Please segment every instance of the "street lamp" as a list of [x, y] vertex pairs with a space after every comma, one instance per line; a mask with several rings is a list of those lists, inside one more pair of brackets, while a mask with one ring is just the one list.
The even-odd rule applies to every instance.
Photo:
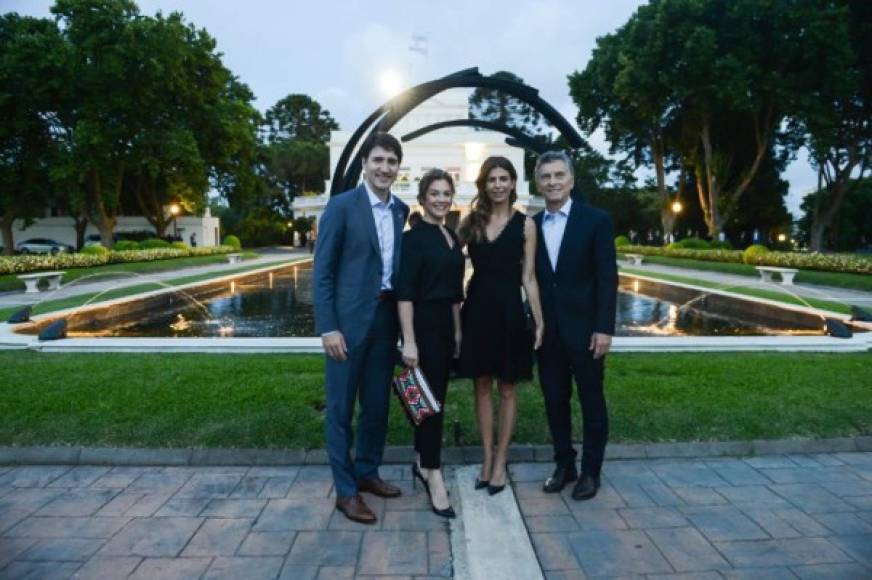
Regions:
[[680, 201], [676, 199], [671, 205], [671, 209], [673, 213], [678, 214], [683, 210], [683, 206], [681, 202]]
[[784, 242], [785, 242], [787, 238], [786, 234], [782, 233], [777, 236], [778, 241], [783, 243]]
[[179, 204], [174, 203], [170, 205], [169, 210], [173, 217], [174, 235], [174, 239], [178, 239], [177, 217], [181, 210]]

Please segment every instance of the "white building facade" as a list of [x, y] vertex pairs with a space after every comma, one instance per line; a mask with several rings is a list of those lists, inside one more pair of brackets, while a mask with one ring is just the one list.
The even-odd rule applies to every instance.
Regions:
[[[522, 149], [505, 144], [506, 135], [497, 132], [478, 130], [471, 127], [450, 127], [425, 134], [402, 145], [403, 158], [397, 179], [391, 191], [411, 207], [412, 211], [422, 211], [417, 201], [418, 183], [426, 171], [433, 168], [443, 169], [453, 176], [457, 192], [455, 203], [458, 217], [466, 214], [476, 191], [475, 181], [482, 163], [488, 156], [503, 156], [510, 160], [518, 172], [516, 207], [530, 215], [545, 206], [542, 198], [530, 195], [529, 182], [524, 170], [524, 153]], [[436, 123], [469, 118], [468, 98], [471, 91], [464, 89], [451, 89], [435, 96], [415, 108], [389, 132], [399, 139], [411, 132]], [[331, 182], [327, 181], [325, 188], [326, 193], [314, 196], [299, 196], [294, 199], [293, 208], [296, 216], [311, 216], [320, 217], [329, 198]], [[331, 177], [335, 177], [337, 161], [354, 131], [331, 131], [330, 148]]]

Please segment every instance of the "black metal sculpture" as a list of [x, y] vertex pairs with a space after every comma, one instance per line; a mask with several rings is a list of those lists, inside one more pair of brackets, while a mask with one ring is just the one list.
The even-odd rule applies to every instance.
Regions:
[[[334, 171], [331, 186], [331, 196], [353, 188], [359, 180], [361, 169], [361, 161], [359, 157], [351, 159], [363, 137], [373, 132], [388, 131], [401, 119], [413, 109], [423, 102], [439, 93], [452, 88], [486, 88], [502, 91], [528, 104], [537, 111], [559, 131], [568, 145], [573, 148], [583, 147], [584, 141], [571, 124], [555, 109], [546, 101], [540, 98], [537, 90], [525, 84], [481, 75], [476, 67], [460, 71], [432, 81], [426, 82], [406, 90], [377, 109], [357, 128], [341, 153]], [[519, 138], [512, 136], [519, 143], [523, 143]]]
[[538, 154], [545, 152], [550, 146], [531, 137], [519, 129], [495, 122], [476, 119], [457, 119], [459, 120], [446, 121], [432, 124], [403, 135], [400, 140], [407, 142], [431, 132], [447, 128], [463, 126], [470, 126], [503, 133], [507, 135], [506, 143], [512, 146], [518, 146]]

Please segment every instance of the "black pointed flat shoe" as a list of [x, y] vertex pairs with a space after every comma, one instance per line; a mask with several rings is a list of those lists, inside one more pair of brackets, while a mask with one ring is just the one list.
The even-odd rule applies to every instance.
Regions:
[[487, 487], [488, 493], [491, 497], [497, 494], [502, 492], [506, 487], [506, 486], [505, 482], [504, 484], [498, 486], [488, 485]]

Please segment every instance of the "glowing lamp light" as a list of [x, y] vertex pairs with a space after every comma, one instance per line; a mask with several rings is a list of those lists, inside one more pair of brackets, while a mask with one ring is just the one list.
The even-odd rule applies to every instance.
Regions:
[[181, 210], [180, 206], [178, 204], [174, 203], [174, 204], [170, 205], [169, 210], [172, 215], [175, 216], [179, 214]]
[[785, 242], [787, 238], [787, 236], [786, 235], [782, 233], [777, 236], [778, 241], [781, 242]]
[[677, 200], [671, 204], [671, 208], [673, 212], [674, 213], [678, 214], [679, 213], [683, 210], [683, 206], [681, 202]]
[[392, 98], [403, 90], [404, 83], [402, 78], [397, 71], [390, 69], [383, 72], [380, 76], [378, 81], [379, 85], [379, 89], [385, 97]]

